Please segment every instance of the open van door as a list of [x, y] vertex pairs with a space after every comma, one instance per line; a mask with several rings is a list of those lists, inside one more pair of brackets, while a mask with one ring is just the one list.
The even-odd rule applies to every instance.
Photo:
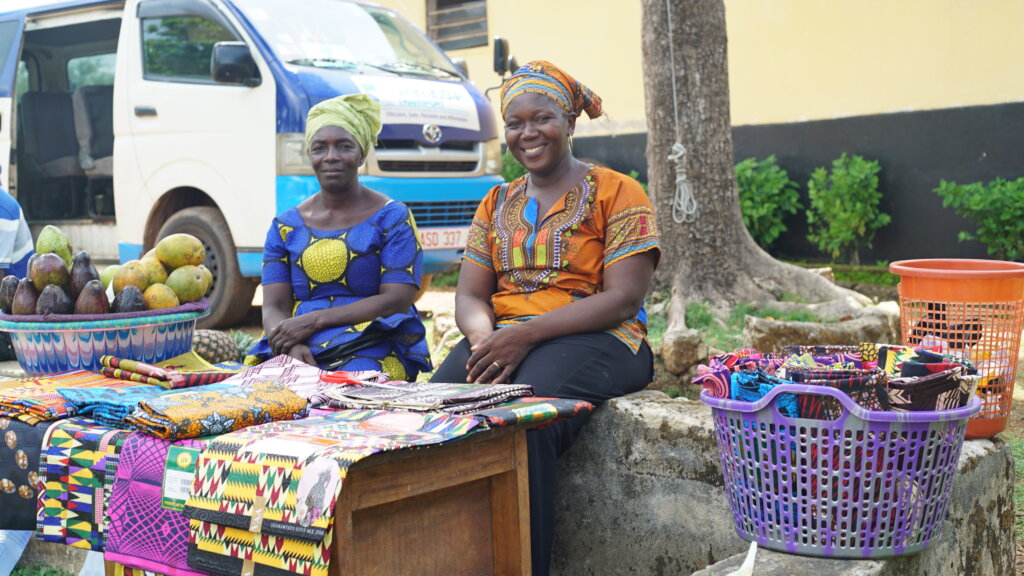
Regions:
[[254, 202], [255, 198], [273, 199], [276, 170], [276, 89], [272, 72], [262, 57], [256, 43], [230, 9], [215, 0], [142, 0], [128, 3], [125, 10], [139, 21], [122, 27], [115, 94], [115, 157], [115, 198], [117, 215], [138, 215], [134, 222], [118, 219], [120, 260], [136, 258], [162, 237], [175, 233], [189, 233], [201, 239], [207, 250], [206, 266], [213, 272], [210, 314], [200, 322], [205, 326], [230, 326], [247, 314], [259, 277], [266, 229], [276, 212], [273, 202]]
[[0, 21], [0, 188], [10, 191], [10, 183], [15, 181], [10, 167], [12, 141], [15, 127], [14, 118], [17, 74], [24, 24], [24, 19]]

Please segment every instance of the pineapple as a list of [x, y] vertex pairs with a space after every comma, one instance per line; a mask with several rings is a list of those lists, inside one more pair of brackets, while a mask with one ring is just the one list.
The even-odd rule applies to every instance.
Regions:
[[212, 364], [227, 362], [237, 362], [241, 361], [243, 353], [234, 339], [226, 333], [216, 330], [196, 329], [193, 336], [193, 350], [200, 356]]

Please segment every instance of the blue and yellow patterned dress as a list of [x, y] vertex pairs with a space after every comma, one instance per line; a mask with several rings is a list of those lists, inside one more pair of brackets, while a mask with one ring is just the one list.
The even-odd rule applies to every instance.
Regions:
[[[418, 285], [421, 279], [422, 253], [411, 212], [400, 202], [390, 201], [365, 221], [342, 230], [322, 231], [307, 227], [297, 209], [288, 210], [274, 219], [265, 241], [262, 284], [290, 283], [295, 300], [293, 316], [345, 305], [379, 294], [381, 284], [394, 283]], [[407, 313], [397, 314], [352, 326], [337, 326], [314, 334], [307, 343], [315, 357], [341, 345], [349, 344], [367, 330], [388, 335], [384, 340], [354, 352], [354, 357], [338, 366], [320, 365], [325, 369], [354, 371], [359, 370], [381, 370], [396, 380], [415, 380], [418, 372], [431, 370], [429, 350], [425, 341], [425, 330], [415, 306], [411, 306]], [[249, 353], [261, 362], [272, 355], [265, 335]]]

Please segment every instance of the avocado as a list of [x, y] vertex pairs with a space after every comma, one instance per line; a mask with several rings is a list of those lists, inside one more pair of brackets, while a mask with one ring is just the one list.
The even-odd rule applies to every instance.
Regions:
[[46, 286], [38, 296], [36, 307], [36, 314], [40, 315], [53, 314], [71, 314], [74, 310], [74, 303], [68, 294], [61, 286], [55, 284], [51, 284]]
[[38, 254], [29, 273], [29, 274], [36, 289], [41, 292], [47, 285], [56, 285], [63, 288], [67, 286], [69, 278], [69, 272], [66, 264], [62, 258], [56, 254], [50, 253]]
[[0, 282], [0, 310], [8, 314], [12, 313], [12, 306], [19, 281], [18, 277], [11, 275], [7, 275]]
[[74, 310], [74, 314], [105, 314], [110, 311], [110, 307], [107, 296], [101, 281], [97, 279], [94, 279], [89, 281], [83, 286], [75, 303]]
[[110, 311], [120, 313], [142, 311], [146, 309], [142, 291], [133, 285], [127, 285], [119, 291], [113, 300]]
[[33, 282], [28, 278], [24, 278], [19, 281], [11, 307], [11, 312], [16, 315], [31, 315], [35, 314], [37, 301], [39, 294], [35, 288]]
[[72, 261], [69, 280], [69, 289], [72, 298], [77, 299], [85, 285], [90, 281], [99, 279], [99, 274], [88, 253], [82, 251], [75, 255]]

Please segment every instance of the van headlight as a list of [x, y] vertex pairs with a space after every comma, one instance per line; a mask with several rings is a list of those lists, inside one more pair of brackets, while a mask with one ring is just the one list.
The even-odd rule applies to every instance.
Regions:
[[484, 171], [487, 174], [500, 174], [502, 170], [502, 156], [500, 139], [494, 138], [483, 143], [485, 156]]
[[310, 175], [314, 173], [305, 149], [305, 133], [278, 133], [277, 138], [277, 175]]

